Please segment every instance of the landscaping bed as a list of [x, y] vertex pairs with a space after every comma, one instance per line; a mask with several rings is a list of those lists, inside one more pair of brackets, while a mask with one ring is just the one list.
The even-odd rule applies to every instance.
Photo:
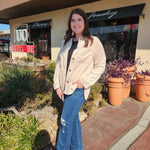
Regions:
[[[1, 68], [0, 79], [0, 106], [2, 107], [0, 110], [3, 112], [11, 112], [14, 118], [14, 114], [20, 118], [24, 118], [25, 120], [31, 115], [39, 122], [38, 127], [39, 130], [37, 134], [43, 131], [49, 140], [45, 141], [42, 141], [42, 146], [49, 144], [55, 145], [56, 140], [58, 131], [60, 115], [62, 110], [63, 104], [59, 99], [56, 93], [53, 89], [53, 76], [55, 67], [55, 63], [51, 63], [46, 66], [40, 73], [45, 77], [43, 78], [39, 78], [39, 74], [36, 74], [33, 69], [26, 68], [22, 68], [18, 67], [18, 64], [10, 68], [2, 65], [3, 71]], [[83, 105], [80, 111], [80, 120], [81, 122], [91, 115], [102, 105], [106, 102], [102, 98], [100, 93], [102, 89], [101, 83], [97, 82], [92, 88], [89, 97], [88, 101]], [[0, 149], [4, 149], [4, 145], [0, 145]], [[4, 118], [8, 116], [1, 114]], [[3, 69], [6, 67], [8, 69]], [[2, 123], [1, 126], [3, 128]], [[12, 148], [12, 150], [16, 148]], [[13, 124], [12, 127], [13, 129]]]

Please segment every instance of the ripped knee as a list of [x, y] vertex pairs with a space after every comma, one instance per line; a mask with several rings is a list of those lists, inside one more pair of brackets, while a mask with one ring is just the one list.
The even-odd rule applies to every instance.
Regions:
[[62, 117], [61, 120], [61, 129], [62, 133], [66, 133], [65, 132], [67, 129], [66, 125], [67, 127], [67, 123]]
[[62, 118], [61, 119], [61, 125], [66, 126], [67, 122]]

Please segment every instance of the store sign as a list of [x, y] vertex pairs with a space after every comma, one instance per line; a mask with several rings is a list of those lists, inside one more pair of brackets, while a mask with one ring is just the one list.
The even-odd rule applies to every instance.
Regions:
[[23, 29], [19, 30], [16, 30], [16, 41], [19, 41], [17, 42], [22, 41], [27, 41], [27, 29]]
[[35, 22], [31, 24], [29, 24], [29, 28], [33, 28], [31, 29], [36, 28], [40, 28], [47, 27], [49, 22], [45, 22], [47, 21], [43, 22], [45, 21], [41, 22]]
[[113, 16], [117, 15], [118, 11], [117, 10], [115, 11], [109, 10], [103, 13], [96, 14], [96, 12], [91, 13], [88, 18], [88, 20], [92, 18], [100, 17], [104, 16], [102, 17], [106, 16], [108, 20], [109, 18], [110, 20]]
[[34, 52], [35, 54], [35, 49], [34, 51], [35, 45], [33, 49], [33, 45], [12, 45], [12, 49], [11, 50], [13, 51], [20, 52], [33, 53]]
[[92, 22], [103, 20], [114, 19], [116, 19], [130, 17], [135, 17], [141, 15], [142, 12], [145, 5], [146, 4], [139, 4], [137, 5], [133, 5], [131, 6], [118, 8], [105, 10], [101, 11], [94, 12], [88, 13], [86, 14], [88, 18], [89, 21]]

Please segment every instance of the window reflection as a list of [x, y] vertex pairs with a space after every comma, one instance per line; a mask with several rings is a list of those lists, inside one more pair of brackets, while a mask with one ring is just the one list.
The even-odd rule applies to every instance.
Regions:
[[124, 58], [125, 59], [134, 59], [135, 57], [136, 46], [138, 30], [138, 24], [139, 18], [137, 17], [133, 17], [131, 18], [127, 18], [111, 20], [106, 20], [102, 21], [92, 22], [89, 23], [90, 27], [90, 33], [98, 37], [101, 41], [105, 49], [107, 61], [110, 61], [119, 58], [120, 56]]

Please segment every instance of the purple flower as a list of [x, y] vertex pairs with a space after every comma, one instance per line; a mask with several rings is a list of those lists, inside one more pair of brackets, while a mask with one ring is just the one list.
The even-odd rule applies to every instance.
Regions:
[[131, 82], [131, 77], [132, 79], [133, 74], [129, 73], [126, 68], [128, 67], [135, 66], [136, 62], [135, 60], [126, 60], [121, 57], [118, 59], [114, 59], [116, 60], [107, 63], [106, 66], [105, 73], [104, 71], [103, 81], [108, 82], [106, 81], [110, 78], [123, 78], [127, 84], [128, 83]]

